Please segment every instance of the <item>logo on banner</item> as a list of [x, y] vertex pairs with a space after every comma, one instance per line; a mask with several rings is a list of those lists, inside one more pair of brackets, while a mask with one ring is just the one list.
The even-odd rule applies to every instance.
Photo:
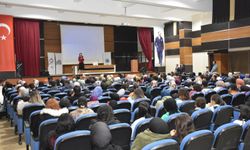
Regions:
[[0, 40], [6, 40], [6, 39], [10, 34], [11, 30], [9, 26], [8, 25], [4, 23], [0, 23], [0, 31], [2, 28], [7, 30], [8, 32], [9, 33], [0, 35]]

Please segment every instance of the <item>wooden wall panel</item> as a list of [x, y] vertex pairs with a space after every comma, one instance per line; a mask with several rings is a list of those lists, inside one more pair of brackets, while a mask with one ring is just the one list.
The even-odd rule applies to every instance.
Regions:
[[234, 28], [229, 30], [229, 37], [232, 39], [243, 38], [250, 37], [250, 26], [245, 26], [247, 27]]
[[201, 35], [201, 39], [202, 43], [217, 41], [220, 41], [228, 39], [229, 35], [228, 30], [224, 30], [220, 31], [206, 33], [202, 33]]
[[214, 61], [215, 59], [217, 66], [218, 64], [218, 73], [225, 73], [227, 74], [229, 69], [228, 68], [228, 53], [214, 53]]
[[45, 22], [44, 25], [44, 30], [45, 28], [44, 33], [44, 39], [60, 39], [60, 24], [55, 22]]
[[165, 43], [165, 49], [179, 49], [180, 46], [180, 42], [178, 41], [174, 42]]
[[179, 30], [179, 38], [181, 39], [185, 38], [185, 33], [184, 29], [180, 29], [182, 30]]
[[181, 64], [190, 65], [192, 65], [192, 47], [181, 47], [180, 50], [180, 60]]
[[105, 52], [114, 52], [114, 30], [113, 26], [104, 26], [104, 40], [105, 48]]
[[197, 46], [201, 45], [201, 37], [196, 37], [198, 38], [192, 38], [192, 46]]

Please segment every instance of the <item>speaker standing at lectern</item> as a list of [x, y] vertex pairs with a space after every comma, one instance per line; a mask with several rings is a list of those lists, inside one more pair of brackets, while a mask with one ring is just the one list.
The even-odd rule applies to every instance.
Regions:
[[79, 64], [78, 68], [79, 66], [78, 70], [80, 71], [84, 70], [84, 58], [82, 54], [83, 53], [79, 53], [78, 60]]

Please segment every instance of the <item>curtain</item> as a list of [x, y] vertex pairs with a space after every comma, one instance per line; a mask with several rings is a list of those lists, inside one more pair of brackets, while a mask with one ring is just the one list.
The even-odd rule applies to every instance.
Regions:
[[23, 75], [26, 76], [39, 76], [40, 70], [40, 38], [39, 21], [20, 19], [15, 19], [14, 22], [14, 28], [15, 46], [16, 60], [17, 62], [21, 62], [23, 65]]
[[217, 23], [228, 22], [229, 21], [230, 13], [230, 0], [213, 0], [213, 12], [212, 16], [213, 15], [212, 21], [213, 23]]
[[246, 18], [250, 17], [250, 0], [236, 0], [235, 3], [235, 20]]
[[144, 54], [148, 61], [147, 68], [148, 70], [152, 70], [152, 46], [151, 43], [152, 45], [151, 35], [152, 37], [151, 32], [152, 34], [151, 29], [147, 28], [138, 28], [139, 41], [142, 48]]

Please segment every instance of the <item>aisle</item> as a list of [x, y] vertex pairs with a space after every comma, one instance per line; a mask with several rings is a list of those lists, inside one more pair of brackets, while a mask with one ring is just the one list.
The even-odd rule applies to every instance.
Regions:
[[14, 134], [14, 127], [10, 127], [10, 123], [4, 118], [3, 118], [1, 119], [0, 120], [0, 150], [24, 150], [26, 149], [25, 144], [25, 142], [23, 138], [22, 140], [22, 145], [18, 145], [18, 136]]

